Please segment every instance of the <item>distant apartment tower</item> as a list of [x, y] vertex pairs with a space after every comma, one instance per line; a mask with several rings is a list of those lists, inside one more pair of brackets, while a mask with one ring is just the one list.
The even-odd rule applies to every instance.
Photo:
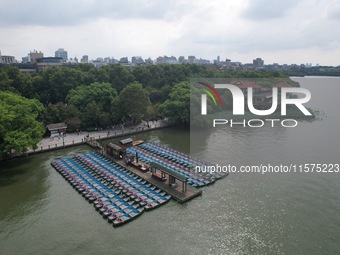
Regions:
[[28, 56], [28, 62], [34, 64], [38, 63], [37, 62], [37, 59], [43, 58], [44, 56], [44, 55], [41, 51], [37, 52], [35, 49], [34, 51], [29, 53]]
[[121, 59], [120, 57], [119, 63], [123, 65], [127, 65], [129, 63], [128, 58], [129, 57], [122, 57]]
[[173, 56], [169, 57], [165, 55], [163, 56], [161, 56], [156, 59], [157, 64], [176, 64], [178, 63], [177, 58]]
[[68, 60], [68, 55], [67, 50], [66, 52], [63, 48], [59, 48], [56, 52], [55, 50], [55, 57], [60, 57], [62, 58], [64, 62]]
[[96, 60], [97, 62], [102, 63], [104, 62], [104, 58], [100, 57], [99, 56]]
[[231, 59], [226, 58], [225, 63], [226, 68], [230, 68], [231, 66]]
[[264, 60], [261, 59], [261, 58], [257, 58], [253, 60], [253, 67], [256, 68], [262, 68], [264, 64]]
[[27, 64], [29, 62], [29, 58], [27, 55], [26, 57], [22, 57], [22, 62], [23, 64]]
[[144, 64], [144, 61], [141, 56], [133, 56], [131, 60], [131, 63], [134, 65], [140, 65]]
[[14, 56], [10, 56], [2, 55], [0, 50], [0, 64], [10, 64], [17, 63], [17, 61], [16, 61]]
[[165, 56], [164, 59], [165, 57], [165, 63], [170, 64], [178, 64], [178, 61], [176, 57], [174, 56], [169, 57]]
[[210, 63], [211, 65], [210, 60], [200, 58], [200, 59], [196, 61], [199, 65], [210, 65]]
[[159, 56], [156, 60], [156, 64], [159, 65], [160, 64], [164, 64], [164, 58], [161, 56]]
[[181, 63], [181, 64], [186, 62], [186, 60], [184, 56], [180, 56], [178, 59], [179, 63]]
[[43, 57], [45, 58], [41, 58], [37, 59], [37, 70], [40, 71], [44, 71], [51, 67], [55, 67], [62, 66], [63, 59], [60, 57]]
[[196, 57], [194, 56], [188, 56], [188, 63], [192, 64], [196, 63]]
[[89, 62], [88, 55], [83, 55], [80, 61], [82, 63], [88, 63]]
[[146, 65], [152, 65], [154, 63], [152, 59], [150, 58], [146, 59], [144, 60], [146, 61], [144, 61]]

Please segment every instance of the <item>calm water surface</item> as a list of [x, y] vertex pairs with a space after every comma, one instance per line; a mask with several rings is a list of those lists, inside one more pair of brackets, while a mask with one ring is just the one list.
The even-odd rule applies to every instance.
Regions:
[[[202, 190], [204, 195], [183, 205], [171, 201], [158, 209], [145, 213], [136, 220], [119, 228], [114, 228], [103, 219], [86, 200], [77, 193], [50, 165], [51, 160], [90, 151], [89, 147], [83, 146], [47, 153], [0, 164], [0, 254], [129, 254], [340, 254], [340, 173], [247, 174], [235, 173]], [[143, 134], [135, 138], [160, 142], [173, 148], [220, 164], [247, 165], [266, 163], [276, 164], [333, 163], [340, 163], [340, 146], [339, 142], [340, 118], [339, 104], [340, 86], [340, 78], [295, 78], [303, 86], [311, 91], [312, 97], [309, 106], [323, 111], [322, 120], [311, 122], [300, 122], [297, 128], [223, 128], [212, 134], [200, 132], [191, 149], [189, 145], [190, 138], [189, 131], [182, 129], [165, 129]]]

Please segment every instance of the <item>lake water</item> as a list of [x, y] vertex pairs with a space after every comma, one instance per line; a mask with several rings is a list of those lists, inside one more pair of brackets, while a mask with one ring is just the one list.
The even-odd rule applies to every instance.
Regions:
[[[203, 188], [203, 195], [183, 205], [172, 201], [157, 209], [143, 214], [137, 219], [119, 228], [114, 228], [103, 219], [86, 200], [77, 193], [49, 164], [53, 159], [90, 151], [87, 146], [81, 146], [20, 159], [0, 164], [0, 254], [93, 254], [97, 253], [110, 254], [340, 254], [340, 173], [286, 173], [280, 174], [234, 173], [210, 186]], [[339, 163], [340, 147], [340, 113], [339, 108], [340, 78], [294, 78], [304, 87], [311, 91], [312, 98], [308, 105], [314, 109], [322, 111], [321, 119], [313, 122], [299, 121], [297, 128], [222, 128], [213, 133], [201, 132], [190, 152], [190, 135], [188, 130], [177, 128], [165, 129], [142, 134], [135, 137], [162, 143], [170, 147], [195, 156], [222, 164], [245, 165], [254, 165], [264, 163], [274, 164]]]

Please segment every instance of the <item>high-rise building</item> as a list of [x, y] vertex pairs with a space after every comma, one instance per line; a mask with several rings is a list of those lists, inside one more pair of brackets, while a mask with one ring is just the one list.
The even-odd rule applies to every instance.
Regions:
[[0, 64], [10, 64], [17, 63], [17, 61], [16, 61], [14, 56], [10, 56], [2, 55], [0, 50]]
[[68, 60], [68, 55], [67, 50], [66, 52], [63, 48], [59, 48], [56, 52], [55, 50], [55, 57], [60, 57], [62, 58], [64, 62]]
[[120, 57], [119, 63], [125, 65], [127, 65], [129, 63], [128, 58], [129, 57], [122, 57], [121, 59]]
[[172, 57], [168, 57], [166, 61], [166, 63], [171, 64], [178, 64], [178, 61], [176, 57], [174, 56], [170, 56]]
[[29, 61], [29, 59], [27, 55], [26, 57], [22, 57], [22, 62], [23, 64], [27, 64]]
[[196, 57], [194, 56], [188, 56], [188, 63], [193, 64], [197, 63], [196, 62]]
[[140, 65], [144, 64], [144, 61], [141, 56], [133, 56], [131, 62], [133, 65]]
[[34, 51], [29, 53], [28, 56], [28, 62], [33, 63], [31, 64], [35, 64], [37, 63], [37, 59], [43, 58], [44, 56], [44, 55], [40, 50], [39, 52], [35, 50]]
[[253, 67], [256, 68], [262, 68], [264, 64], [264, 60], [261, 59], [261, 58], [257, 58], [253, 60]]
[[227, 58], [226, 57], [225, 64], [226, 68], [230, 68], [231, 66], [231, 60]]
[[62, 66], [63, 59], [60, 57], [43, 57], [45, 58], [41, 58], [37, 59], [37, 67], [38, 71], [44, 71], [51, 67]]
[[179, 63], [185, 63], [186, 61], [184, 56], [180, 56], [178, 59]]
[[145, 59], [145, 64], [148, 65], [152, 65], [154, 63], [152, 59], [151, 61], [151, 58], [147, 58], [149, 59]]
[[164, 64], [164, 58], [161, 56], [159, 56], [156, 60], [156, 64], [160, 65], [158, 64]]
[[82, 63], [88, 63], [89, 62], [88, 55], [83, 55], [80, 61]]
[[179, 62], [175, 56], [173, 56], [169, 57], [165, 55], [163, 56], [159, 56], [156, 60], [156, 64], [178, 64]]
[[196, 61], [199, 65], [207, 65], [211, 64], [210, 61], [210, 60], [200, 58], [200, 59]]

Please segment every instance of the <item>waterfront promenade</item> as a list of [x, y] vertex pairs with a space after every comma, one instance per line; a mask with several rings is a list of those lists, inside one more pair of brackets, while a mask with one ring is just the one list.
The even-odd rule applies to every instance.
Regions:
[[[30, 149], [23, 155], [28, 155], [38, 153], [59, 149], [78, 145], [85, 144], [86, 140], [92, 139], [99, 140], [108, 139], [117, 137], [126, 136], [157, 129], [169, 126], [168, 120], [160, 120], [156, 121], [149, 121], [149, 126], [147, 122], [143, 122], [135, 126], [123, 127], [114, 128], [90, 132], [68, 133], [63, 136], [51, 138], [43, 138], [38, 144], [38, 149]], [[21, 155], [12, 154], [12, 157], [16, 157]]]

